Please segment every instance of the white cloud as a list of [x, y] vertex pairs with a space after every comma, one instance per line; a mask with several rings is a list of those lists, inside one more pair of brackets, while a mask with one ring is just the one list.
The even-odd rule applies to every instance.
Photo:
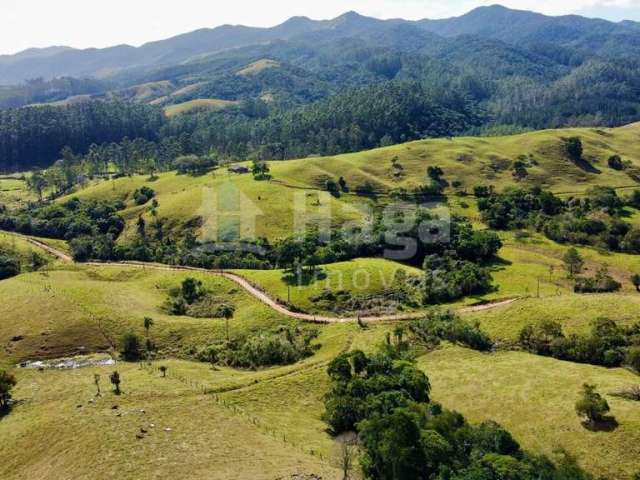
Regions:
[[77, 47], [101, 47], [122, 43], [139, 44], [204, 27], [211, 27], [226, 23], [265, 26], [275, 25], [294, 15], [304, 15], [313, 18], [331, 18], [349, 10], [355, 10], [363, 14], [384, 18], [400, 17], [410, 19], [439, 18], [463, 14], [477, 6], [501, 3], [511, 8], [526, 9], [554, 15], [580, 12], [591, 15], [602, 15], [617, 19], [627, 16], [640, 20], [640, 0], [347, 0], [298, 1], [288, 0], [271, 0], [267, 2], [252, 0], [215, 1], [209, 0], [182, 0], [175, 2], [152, 0], [113, 0], [106, 2], [79, 0], [4, 0], [0, 20], [0, 53], [9, 53], [33, 46], [66, 45]]

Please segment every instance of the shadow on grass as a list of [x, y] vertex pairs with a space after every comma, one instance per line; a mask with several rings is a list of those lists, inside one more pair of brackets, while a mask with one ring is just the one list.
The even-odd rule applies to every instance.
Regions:
[[603, 172], [597, 168], [587, 160], [582, 158], [578, 160], [574, 160], [573, 163], [579, 168], [587, 173], [600, 174]]
[[318, 281], [326, 279], [327, 275], [325, 271], [320, 269], [317, 269], [313, 271], [309, 271], [305, 270], [298, 273], [292, 272], [288, 272], [281, 278], [285, 283], [290, 286], [308, 286]]
[[604, 416], [601, 420], [596, 422], [584, 421], [582, 423], [583, 427], [588, 430], [594, 432], [611, 432], [617, 429], [619, 425], [616, 419], [612, 416]]

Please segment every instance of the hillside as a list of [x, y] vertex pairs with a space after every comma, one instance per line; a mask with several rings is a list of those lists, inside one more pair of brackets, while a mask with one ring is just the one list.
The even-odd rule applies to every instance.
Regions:
[[[425, 183], [427, 166], [439, 166], [444, 170], [444, 177], [450, 184], [448, 202], [454, 212], [477, 219], [472, 197], [455, 196], [461, 192], [472, 195], [475, 185], [493, 185], [498, 191], [510, 186], [526, 187], [536, 185], [566, 196], [579, 194], [598, 184], [621, 188], [621, 193], [638, 185], [634, 177], [640, 165], [640, 123], [614, 129], [575, 129], [540, 131], [511, 136], [478, 138], [468, 137], [419, 141], [352, 154], [270, 163], [272, 179], [268, 181], [256, 181], [249, 175], [235, 175], [222, 168], [203, 176], [178, 175], [173, 172], [160, 174], [157, 180], [149, 181], [147, 176], [136, 176], [95, 182], [60, 200], [64, 201], [70, 198], [124, 200], [127, 207], [123, 213], [132, 232], [136, 220], [141, 213], [150, 221], [146, 208], [135, 205], [132, 198], [133, 192], [145, 185], [152, 188], [156, 194], [158, 216], [166, 221], [166, 228], [175, 229], [193, 221], [213, 198], [209, 192], [221, 188], [239, 191], [252, 204], [249, 211], [259, 219], [269, 217], [269, 221], [257, 220], [254, 236], [275, 239], [287, 236], [293, 229], [295, 201], [306, 204], [304, 216], [311, 218], [330, 210], [334, 227], [348, 220], [363, 219], [363, 214], [356, 206], [379, 208], [391, 191], [403, 188], [409, 190]], [[563, 139], [576, 136], [583, 140], [585, 159], [591, 167], [578, 166], [565, 156]], [[349, 191], [336, 197], [325, 194], [319, 201], [327, 180], [337, 181], [341, 176], [345, 179]], [[625, 171], [612, 170], [607, 164], [607, 159], [616, 153], [631, 164]], [[513, 163], [522, 157], [527, 164], [527, 176], [518, 182], [513, 175]], [[356, 194], [356, 189], [368, 183], [374, 192], [382, 196], [375, 201]], [[394, 160], [401, 169], [392, 165]]]

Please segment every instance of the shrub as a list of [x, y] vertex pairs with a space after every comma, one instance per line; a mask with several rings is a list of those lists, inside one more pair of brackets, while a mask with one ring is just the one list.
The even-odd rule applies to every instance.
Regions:
[[491, 289], [491, 276], [486, 268], [465, 260], [458, 260], [446, 256], [432, 255], [425, 258], [424, 266], [425, 274], [423, 285], [424, 291], [424, 302], [428, 304], [438, 304], [459, 299], [465, 296], [486, 293]]
[[613, 155], [608, 158], [608, 165], [611, 169], [618, 170], [623, 170], [624, 168], [624, 164], [620, 156], [618, 155]]
[[565, 140], [565, 149], [568, 156], [572, 161], [576, 162], [582, 160], [583, 150], [583, 146], [580, 137], [571, 137]]
[[121, 354], [125, 361], [138, 361], [142, 357], [141, 346], [141, 342], [139, 337], [133, 333], [129, 333], [124, 336], [122, 342], [122, 349]]
[[577, 278], [574, 287], [574, 291], [577, 293], [602, 293], [615, 292], [621, 289], [622, 285], [611, 277], [608, 273], [606, 269], [600, 269], [594, 277], [585, 277]]
[[596, 386], [587, 384], [584, 384], [581, 395], [575, 406], [576, 413], [581, 417], [585, 418], [590, 424], [595, 424], [603, 421], [605, 414], [609, 412], [610, 408], [607, 401], [596, 391]]
[[4, 254], [0, 251], [0, 281], [20, 274], [21, 269], [20, 262], [18, 258], [11, 255]]
[[199, 360], [239, 368], [254, 368], [278, 365], [286, 365], [295, 363], [313, 354], [318, 347], [311, 344], [317, 337], [319, 333], [317, 329], [284, 326], [273, 330], [256, 334], [225, 342], [214, 344], [200, 350], [197, 355]]
[[155, 197], [155, 191], [147, 186], [143, 186], [143, 187], [134, 191], [133, 196], [136, 205], [143, 205], [147, 203], [151, 199]]
[[10, 408], [12, 396], [11, 395], [11, 391], [17, 382], [14, 376], [8, 372], [4, 370], [0, 370], [0, 412], [6, 412]]
[[414, 342], [432, 349], [443, 340], [462, 345], [480, 351], [490, 351], [493, 347], [493, 343], [488, 335], [482, 332], [478, 323], [471, 324], [463, 320], [455, 314], [449, 311], [445, 312], [437, 310], [428, 313], [423, 319], [409, 323], [409, 328]]
[[630, 348], [627, 352], [625, 360], [625, 364], [629, 366], [635, 370], [640, 373], [640, 346], [635, 346]]
[[559, 323], [548, 321], [535, 325], [527, 325], [520, 331], [519, 342], [522, 347], [533, 353], [581, 363], [587, 363], [609, 367], [617, 367], [625, 362], [625, 355], [629, 361], [628, 353], [634, 349], [634, 342], [640, 328], [640, 324], [627, 328], [619, 326], [613, 321], [606, 319], [598, 319], [591, 325], [591, 332], [587, 335], [575, 335], [565, 336]]

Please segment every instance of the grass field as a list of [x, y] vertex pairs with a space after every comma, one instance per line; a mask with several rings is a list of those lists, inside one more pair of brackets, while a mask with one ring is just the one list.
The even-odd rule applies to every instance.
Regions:
[[[512, 163], [523, 154], [533, 160], [528, 177], [519, 184], [523, 186], [536, 185], [561, 193], [582, 192], [593, 185], [604, 184], [615, 187], [632, 186], [636, 184], [627, 174], [607, 168], [607, 158], [616, 153], [632, 163], [634, 167], [640, 167], [640, 123], [616, 129], [581, 129], [547, 130], [511, 136], [483, 138], [467, 137], [418, 141], [369, 151], [331, 157], [314, 158], [274, 164], [272, 169], [276, 177], [295, 183], [313, 184], [325, 176], [344, 177], [352, 188], [367, 181], [383, 191], [398, 187], [413, 187], [425, 182], [427, 166], [437, 165], [444, 169], [446, 180], [462, 182], [458, 190], [466, 190], [472, 194], [472, 187], [480, 184], [493, 185], [499, 190], [515, 183], [512, 174]], [[580, 168], [567, 159], [563, 149], [563, 137], [580, 136], [585, 149], [584, 157], [601, 173], [592, 173]], [[398, 179], [394, 178], [391, 161], [395, 158], [402, 167], [403, 174]]]
[[[288, 478], [296, 474], [318, 474], [327, 479], [338, 479], [337, 473], [318, 455], [312, 455], [303, 448], [252, 422], [250, 418], [186, 383], [171, 377], [163, 378], [134, 364], [117, 364], [117, 368], [121, 374], [123, 394], [117, 397], [111, 392], [108, 377], [114, 367], [91, 368], [66, 371], [50, 371], [20, 370], [15, 396], [21, 403], [9, 416], [0, 422], [0, 438], [12, 440], [0, 442], [0, 479], [20, 480], [117, 478], [121, 480], [147, 478], [233, 479], [263, 479]], [[93, 374], [101, 375], [104, 395], [89, 403], [95, 393]], [[142, 427], [148, 432], [141, 440], [135, 437]]]
[[640, 469], [640, 410], [637, 403], [610, 396], [605, 396], [619, 425], [613, 432], [593, 432], [584, 428], [575, 413], [574, 406], [583, 383], [595, 383], [602, 394], [640, 383], [638, 376], [622, 369], [608, 369], [587, 365], [582, 365], [516, 352], [504, 352], [493, 354], [484, 354], [464, 349], [451, 347], [438, 350], [421, 358], [419, 364], [431, 380], [434, 399], [451, 409], [458, 410], [474, 422], [493, 420], [506, 427], [525, 448], [552, 456], [554, 449], [563, 448], [576, 457], [582, 466], [597, 475], [606, 475], [613, 479], [629, 479]]
[[421, 271], [416, 268], [405, 266], [395, 262], [379, 258], [368, 258], [336, 263], [320, 267], [316, 279], [307, 282], [302, 281], [300, 285], [286, 272], [282, 270], [271, 270], [257, 271], [239, 270], [238, 273], [268, 293], [273, 297], [290, 303], [305, 311], [313, 313], [327, 313], [311, 301], [311, 297], [317, 296], [326, 289], [334, 291], [346, 290], [356, 295], [374, 295], [381, 294], [392, 289], [395, 272], [402, 269], [409, 274], [421, 275]]
[[216, 99], [196, 99], [181, 103], [167, 106], [164, 109], [166, 116], [171, 117], [197, 110], [221, 110], [235, 105], [239, 102]]
[[270, 59], [262, 59], [248, 65], [237, 72], [237, 75], [245, 76], [254, 75], [261, 72], [266, 69], [279, 67], [280, 65], [278, 62]]
[[98, 268], [71, 266], [66, 269], [25, 274], [0, 282], [0, 298], [12, 300], [0, 303], [0, 343], [3, 347], [0, 363], [16, 363], [23, 360], [37, 358], [53, 358], [85, 352], [106, 351], [118, 346], [122, 335], [130, 331], [143, 335], [143, 317], [154, 317], [153, 338], [165, 355], [181, 356], [185, 350], [224, 337], [224, 319], [198, 319], [168, 315], [161, 309], [169, 288], [179, 286], [182, 280], [188, 276], [199, 278], [210, 291], [226, 297], [237, 306], [237, 312], [231, 323], [231, 333], [236, 334], [291, 323], [289, 319], [276, 313], [225, 279], [211, 275], [152, 271], [135, 268], [106, 267]]
[[109, 181], [103, 181], [59, 200], [63, 201], [70, 197], [126, 200], [128, 208], [122, 213], [129, 225], [129, 232], [125, 232], [124, 238], [135, 230], [135, 222], [140, 214], [147, 212], [147, 208], [136, 206], [132, 199], [132, 192], [144, 185], [154, 188], [159, 203], [158, 214], [160, 218], [167, 220], [167, 229], [180, 228], [187, 222], [202, 218], [206, 225], [213, 225], [227, 218], [239, 218], [248, 231], [243, 237], [265, 237], [271, 239], [286, 237], [292, 234], [296, 221], [312, 223], [316, 218], [325, 218], [328, 211], [334, 227], [349, 221], [360, 220], [364, 214], [349, 202], [326, 195], [319, 196], [318, 192], [297, 190], [270, 181], [255, 181], [251, 175], [236, 175], [222, 168], [209, 174], [196, 177], [177, 174], [173, 172], [161, 174], [157, 180], [150, 182], [147, 176], [137, 176]]
[[0, 204], [12, 209], [19, 207], [30, 201], [36, 201], [37, 199], [36, 195], [29, 191], [24, 180], [17, 177], [4, 177], [0, 179]]

